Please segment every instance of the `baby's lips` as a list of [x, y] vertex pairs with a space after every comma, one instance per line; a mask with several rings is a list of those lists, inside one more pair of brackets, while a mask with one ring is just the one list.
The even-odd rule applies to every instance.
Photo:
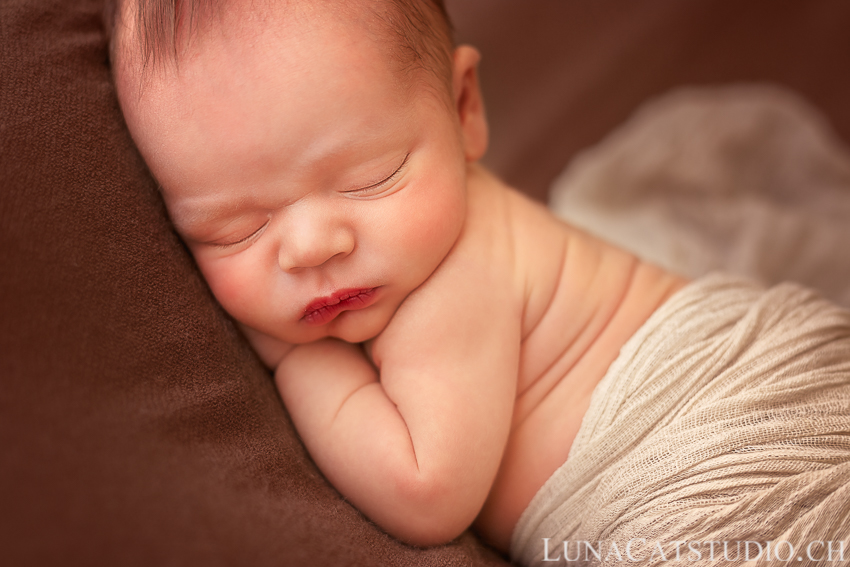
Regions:
[[342, 311], [362, 309], [371, 305], [377, 288], [364, 288], [341, 290], [330, 296], [318, 299], [310, 303], [305, 310], [301, 320], [308, 324], [317, 326], [326, 324], [338, 316]]

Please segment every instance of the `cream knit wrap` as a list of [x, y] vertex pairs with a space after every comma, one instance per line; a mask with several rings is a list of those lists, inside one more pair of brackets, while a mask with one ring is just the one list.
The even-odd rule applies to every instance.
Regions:
[[[601, 542], [601, 561], [591, 553], [586, 564], [617, 565], [659, 564], [705, 565], [726, 564], [719, 546], [712, 561], [703, 543], [701, 560], [684, 546], [676, 562], [675, 542], [729, 541], [728, 557], [735, 559], [735, 541], [773, 542], [772, 554], [746, 564], [769, 565], [781, 564], [794, 545], [794, 565], [850, 565], [850, 314], [800, 285], [783, 284], [767, 290], [740, 278], [715, 274], [689, 284], [659, 309], [627, 343], [596, 389], [568, 459], [536, 494], [513, 531], [511, 556], [523, 565], [551, 565], [565, 562], [563, 542], [576, 542], [569, 552], [574, 558], [580, 542]], [[845, 561], [826, 562], [827, 546], [811, 542], [832, 541], [835, 553], [843, 539]], [[665, 562], [658, 552], [649, 558], [655, 544], [665, 551]], [[634, 539], [632, 558], [626, 556], [625, 546]]]

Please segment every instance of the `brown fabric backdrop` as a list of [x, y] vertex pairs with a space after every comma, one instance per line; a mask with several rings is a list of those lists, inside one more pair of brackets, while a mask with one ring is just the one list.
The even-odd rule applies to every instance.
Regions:
[[511, 183], [544, 201], [551, 181], [577, 151], [596, 142], [631, 114], [640, 103], [679, 85], [714, 85], [740, 81], [777, 83], [796, 90], [827, 114], [844, 140], [850, 140], [850, 2], [842, 0], [449, 0], [449, 8], [456, 25], [458, 39], [478, 46], [483, 53], [481, 77], [491, 125], [491, 148], [484, 161]]
[[[420, 551], [397, 543], [368, 522], [327, 485], [303, 449], [266, 373], [212, 298], [187, 253], [168, 224], [161, 201], [123, 126], [109, 77], [98, 0], [3, 0], [0, 4], [0, 564], [113, 566], [192, 565], [499, 565], [505, 562], [468, 534], [447, 547]], [[850, 2], [747, 2], [672, 0], [666, 2], [458, 0], [451, 3], [460, 38], [478, 42], [486, 55], [482, 72], [495, 135], [489, 162], [510, 180], [540, 197], [549, 181], [577, 149], [595, 141], [647, 96], [679, 82], [784, 77], [832, 114], [846, 136], [850, 116], [848, 82], [842, 64], [848, 51]]]

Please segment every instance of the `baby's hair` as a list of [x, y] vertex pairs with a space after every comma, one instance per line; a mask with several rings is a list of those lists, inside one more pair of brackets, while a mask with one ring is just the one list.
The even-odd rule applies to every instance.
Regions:
[[[387, 42], [387, 50], [403, 72], [427, 71], [450, 89], [453, 45], [451, 24], [443, 0], [373, 0], [368, 2], [371, 13], [379, 39]], [[133, 25], [136, 37], [131, 39], [141, 58], [144, 70], [178, 62], [181, 43], [187, 41], [201, 24], [207, 21], [212, 12], [222, 7], [228, 0], [106, 0], [104, 15], [110, 46], [110, 57], [114, 64], [117, 53], [114, 38], [123, 9], [128, 3], [133, 3], [135, 14]], [[336, 0], [336, 10], [350, 9], [359, 4], [345, 0]], [[334, 0], [295, 0], [315, 4], [331, 4]], [[290, 3], [294, 0], [269, 0], [270, 3]], [[118, 49], [125, 49], [126, 42], [122, 41]]]

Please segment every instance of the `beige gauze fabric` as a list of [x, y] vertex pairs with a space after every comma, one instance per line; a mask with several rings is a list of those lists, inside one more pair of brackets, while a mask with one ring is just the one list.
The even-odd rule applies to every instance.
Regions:
[[[596, 389], [567, 461], [539, 490], [513, 531], [511, 556], [522, 565], [710, 565], [723, 564], [776, 565], [793, 550], [795, 565], [850, 564], [850, 313], [798, 284], [781, 284], [768, 290], [737, 276], [712, 274], [687, 285], [659, 309], [626, 344]], [[745, 562], [745, 541], [760, 542], [763, 552], [750, 543], [750, 562]], [[601, 559], [579, 546], [590, 541]], [[825, 559], [831, 550], [833, 563], [809, 559]], [[770, 558], [764, 552], [770, 540]]]

